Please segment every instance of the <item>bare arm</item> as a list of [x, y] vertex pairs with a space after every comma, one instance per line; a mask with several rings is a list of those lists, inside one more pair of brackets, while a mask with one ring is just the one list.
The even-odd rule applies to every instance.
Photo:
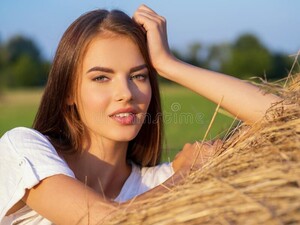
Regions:
[[[217, 103], [223, 98], [221, 105], [224, 109], [240, 119], [248, 123], [254, 123], [263, 117], [267, 109], [274, 103], [280, 101], [279, 97], [269, 94], [265, 94], [258, 88], [246, 82], [230, 76], [199, 68], [186, 64], [176, 60], [170, 60], [169, 67], [162, 72], [166, 77], [192, 90], [214, 102]], [[187, 74], [187, 76], [183, 76], [180, 74]]]
[[123, 209], [129, 210], [138, 208], [140, 203], [150, 197], [154, 196], [159, 193], [167, 192], [182, 181], [185, 175], [189, 173], [189, 168], [176, 163], [175, 174], [161, 185], [135, 198], [134, 203], [129, 200], [128, 202], [120, 204], [106, 201], [98, 194], [94, 191], [80, 182], [70, 177], [63, 175], [56, 175], [46, 178], [33, 188], [26, 191], [26, 195], [21, 200], [26, 204], [41, 215], [57, 225], [81, 224], [84, 225], [89, 224], [89, 225], [105, 223], [106, 220], [108, 220]]
[[113, 213], [117, 209], [112, 202], [104, 201], [103, 198], [91, 189], [80, 182], [74, 179], [64, 175], [55, 175], [45, 179], [33, 188], [27, 191], [22, 200], [30, 207], [46, 218], [58, 225], [81, 224], [97, 224], [105, 218]]
[[[184, 63], [170, 58], [169, 66], [162, 69], [165, 69], [159, 73], [163, 74], [166, 77], [192, 90], [214, 102], [217, 103], [223, 98], [221, 105], [224, 109], [240, 119], [248, 123], [254, 123], [263, 117], [267, 109], [274, 103], [280, 101], [278, 97], [271, 94], [265, 94], [258, 88], [242, 80], [219, 73], [203, 69], [190, 65]], [[181, 75], [186, 73], [186, 76]]]
[[[26, 193], [22, 200], [26, 204], [44, 217], [55, 223], [60, 225], [77, 224], [98, 224], [104, 220], [111, 217], [122, 208], [135, 208], [130, 201], [121, 205], [110, 201], [105, 201], [99, 194], [76, 179], [63, 175], [54, 175], [43, 180], [33, 188], [26, 191]], [[158, 193], [162, 193], [167, 191], [180, 182], [191, 170], [192, 165], [198, 170], [201, 166], [208, 161], [215, 151], [222, 143], [221, 141], [217, 141], [213, 143], [206, 142], [200, 149], [200, 143], [186, 144], [181, 152], [176, 157], [173, 162], [173, 167], [175, 174], [169, 179], [161, 185], [136, 198], [135, 201], [139, 202]]]
[[268, 108], [274, 103], [280, 101], [279, 97], [269, 94], [266, 95], [256, 87], [246, 82], [233, 77], [193, 66], [176, 59], [170, 52], [167, 41], [166, 28], [166, 22], [164, 18], [158, 15], [152, 10], [143, 5], [135, 12], [134, 19], [146, 29], [150, 55], [150, 57], [154, 66], [160, 75], [164, 77], [180, 84], [192, 90], [214, 102], [217, 103], [223, 98], [221, 105], [224, 109], [245, 122], [253, 123], [262, 118]]

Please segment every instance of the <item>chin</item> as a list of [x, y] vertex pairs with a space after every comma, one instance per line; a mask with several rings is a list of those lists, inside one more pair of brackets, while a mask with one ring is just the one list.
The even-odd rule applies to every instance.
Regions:
[[111, 139], [112, 139], [119, 142], [127, 142], [131, 141], [137, 136], [138, 132], [127, 132], [123, 131], [125, 132], [116, 132]]

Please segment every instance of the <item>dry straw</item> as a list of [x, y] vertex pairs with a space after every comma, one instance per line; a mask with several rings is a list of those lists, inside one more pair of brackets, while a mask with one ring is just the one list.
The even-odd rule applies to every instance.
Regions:
[[250, 128], [242, 124], [226, 142], [213, 158], [201, 169], [192, 173], [181, 183], [176, 185], [172, 190], [162, 194], [156, 194], [142, 202], [136, 201], [132, 202], [136, 207], [123, 211], [111, 220], [107, 224], [183, 224], [218, 224], [222, 225], [235, 224], [265, 224], [300, 224], [300, 90], [300, 74], [289, 78], [290, 84], [284, 87], [267, 83], [264, 86], [281, 96], [284, 100], [270, 108], [263, 120], [255, 124]]

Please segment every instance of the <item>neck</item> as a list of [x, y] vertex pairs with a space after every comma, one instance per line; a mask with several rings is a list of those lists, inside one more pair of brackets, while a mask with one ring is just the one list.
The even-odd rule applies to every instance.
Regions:
[[76, 178], [90, 187], [94, 189], [94, 190], [108, 198], [115, 198], [119, 193], [124, 183], [130, 174], [131, 170], [131, 166], [126, 162], [126, 157], [128, 142], [115, 142], [107, 141], [100, 140], [102, 141], [92, 141], [88, 148], [87, 148], [81, 153], [74, 155], [68, 157], [67, 161], [70, 167], [75, 174]]

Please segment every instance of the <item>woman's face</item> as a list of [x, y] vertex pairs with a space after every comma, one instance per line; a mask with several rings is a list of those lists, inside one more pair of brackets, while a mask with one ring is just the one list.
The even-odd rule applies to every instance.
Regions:
[[79, 80], [78, 97], [75, 101], [81, 118], [83, 122], [88, 129], [90, 136], [117, 142], [127, 142], [133, 139], [138, 133], [144, 121], [151, 98], [151, 89], [148, 71], [143, 58], [136, 44], [128, 37], [119, 35], [107, 37], [102, 37], [98, 34], [88, 46], [82, 62], [82, 69], [79, 75]]

